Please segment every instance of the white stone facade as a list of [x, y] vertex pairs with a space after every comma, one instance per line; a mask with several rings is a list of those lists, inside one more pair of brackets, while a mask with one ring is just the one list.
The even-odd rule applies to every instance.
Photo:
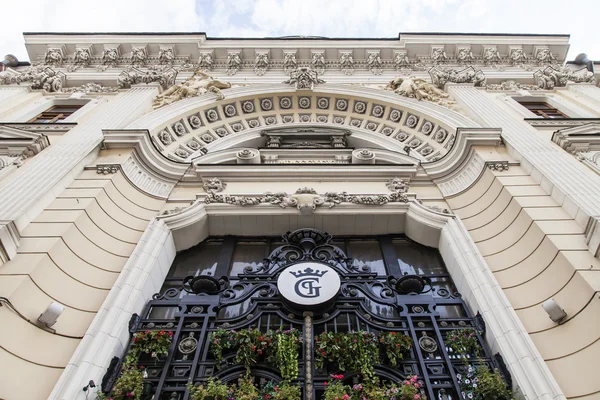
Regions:
[[[399, 39], [345, 40], [305, 38], [216, 40], [202, 34], [26, 34], [31, 65], [0, 71], [0, 292], [22, 316], [0, 306], [1, 325], [12, 327], [0, 334], [0, 365], [8, 366], [0, 378], [0, 399], [84, 399], [88, 381], [100, 382], [113, 356], [122, 357], [129, 339], [128, 321], [160, 290], [177, 252], [192, 247], [212, 235], [276, 236], [297, 228], [316, 228], [333, 234], [358, 235], [402, 234], [423, 245], [437, 248], [472, 314], [480, 312], [488, 328], [485, 338], [492, 352], [501, 354], [510, 372], [517, 397], [527, 399], [592, 399], [600, 396], [600, 384], [594, 377], [595, 359], [600, 356], [599, 287], [600, 267], [600, 151], [597, 77], [582, 66], [566, 63], [568, 35], [490, 35], [402, 34]], [[30, 120], [55, 105], [83, 105], [67, 119], [48, 125]], [[53, 300], [67, 307], [52, 331], [38, 326], [36, 319]], [[522, 106], [524, 101], [550, 104], [571, 118], [543, 119]], [[540, 303], [553, 297], [568, 314], [559, 326], [544, 313]], [[26, 385], [31, 376], [37, 376], [38, 385]]]

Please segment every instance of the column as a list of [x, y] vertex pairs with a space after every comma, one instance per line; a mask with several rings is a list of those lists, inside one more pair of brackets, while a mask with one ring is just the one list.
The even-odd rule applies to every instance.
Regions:
[[[588, 217], [600, 217], [600, 176], [596, 175], [574, 157], [553, 143], [545, 139], [532, 127], [524, 121], [516, 118], [506, 110], [484, 91], [471, 86], [448, 85], [448, 92], [464, 107], [469, 111], [472, 116], [486, 127], [502, 127], [502, 137], [508, 146], [512, 148], [515, 152], [514, 156], [519, 157], [524, 168], [531, 169], [531, 176], [537, 178], [542, 186], [579, 223], [585, 227], [588, 222]], [[599, 88], [592, 88], [594, 95]]]
[[95, 150], [103, 140], [102, 129], [114, 129], [126, 126], [144, 112], [150, 109], [152, 100], [158, 92], [156, 87], [147, 86], [143, 87], [135, 87], [102, 105], [95, 116], [68, 132], [61, 141], [45, 150], [23, 166], [17, 178], [13, 179], [0, 189], [0, 225], [14, 223], [19, 232], [44, 209], [55, 197], [56, 193], [60, 192], [73, 181], [87, 163], [91, 163], [96, 156]]

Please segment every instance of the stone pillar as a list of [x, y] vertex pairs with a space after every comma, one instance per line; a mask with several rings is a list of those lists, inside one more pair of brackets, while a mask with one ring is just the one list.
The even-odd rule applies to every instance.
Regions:
[[[486, 127], [502, 127], [502, 137], [516, 159], [520, 159], [522, 165], [541, 186], [581, 225], [586, 227], [590, 217], [600, 217], [600, 177], [583, 165], [574, 157], [553, 143], [545, 139], [532, 127], [524, 121], [517, 118], [503, 108], [496, 99], [492, 98], [483, 90], [470, 86], [448, 84], [448, 93], [477, 120]], [[594, 94], [600, 89], [591, 87], [589, 91]], [[586, 90], [588, 85], [582, 85]]]
[[[175, 256], [176, 251], [171, 230], [162, 219], [155, 218], [149, 224], [86, 333], [49, 397], [49, 400], [83, 400], [89, 397], [81, 390], [90, 380], [94, 380], [99, 391], [101, 381], [113, 356], [122, 357], [129, 338], [128, 322], [133, 313], [140, 313], [153, 294], [159, 292]], [[89, 399], [94, 398], [95, 393], [91, 393]]]
[[474, 313], [479, 311], [485, 320], [487, 332], [485, 338], [492, 352], [501, 354], [512, 376], [514, 389], [528, 400], [565, 400], [565, 397], [545, 362], [492, 273], [460, 219], [450, 217], [442, 230], [439, 242], [439, 250], [452, 278], [470, 309]]
[[[88, 164], [97, 156], [97, 149], [103, 138], [102, 129], [114, 129], [126, 126], [144, 112], [150, 109], [152, 100], [158, 92], [156, 87], [135, 87], [102, 105], [95, 116], [68, 132], [61, 141], [45, 150], [23, 166], [17, 178], [10, 181], [0, 189], [0, 225], [14, 223], [19, 232], [48, 205], [54, 200], [55, 196], [67, 187], [83, 169]], [[8, 253], [9, 258], [13, 257], [14, 253]]]

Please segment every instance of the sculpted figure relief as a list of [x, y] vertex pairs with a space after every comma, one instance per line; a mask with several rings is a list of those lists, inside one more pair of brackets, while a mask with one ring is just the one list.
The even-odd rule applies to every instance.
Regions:
[[472, 53], [470, 48], [461, 48], [458, 53], [457, 55], [457, 59], [460, 65], [469, 65], [473, 63], [474, 63], [475, 59], [473, 53]]
[[385, 89], [386, 90], [394, 91], [395, 93], [405, 97], [412, 98], [419, 100], [427, 100], [437, 102], [442, 98], [449, 98], [448, 94], [437, 88], [433, 85], [428, 83], [423, 79], [412, 77], [398, 77], [389, 82]]
[[51, 48], [45, 53], [44, 62], [45, 64], [50, 66], [59, 67], [62, 65], [63, 57], [61, 50], [57, 48]]
[[368, 54], [367, 65], [368, 70], [372, 72], [373, 74], [378, 75], [382, 74], [383, 70], [383, 65], [380, 56], [379, 52], [372, 52]]
[[351, 75], [354, 74], [354, 63], [353, 59], [352, 54], [351, 52], [343, 52], [340, 56], [340, 66], [343, 73], [347, 75]]
[[516, 66], [523, 66], [527, 61], [527, 57], [524, 52], [523, 49], [518, 48], [516, 49], [512, 49], [514, 50], [510, 53], [510, 57], [509, 57], [511, 65]]
[[498, 51], [496, 47], [490, 47], [485, 49], [483, 56], [484, 61], [485, 65], [498, 65], [502, 63], [502, 61]]
[[217, 80], [210, 76], [204, 72], [197, 70], [194, 74], [183, 83], [172, 86], [161, 94], [157, 96], [153, 104], [154, 109], [159, 108], [185, 98], [198, 96], [208, 92], [215, 93], [218, 100], [222, 100], [224, 97], [220, 89], [227, 89], [232, 87], [230, 83]]
[[538, 87], [542, 89], [551, 89], [555, 87], [565, 87], [569, 82], [578, 83], [588, 83], [595, 84], [596, 81], [592, 72], [588, 71], [586, 67], [578, 70], [573, 70], [568, 67], [564, 67], [556, 68], [550, 65], [548, 65], [545, 69], [536, 71], [534, 75], [537, 81]]
[[410, 68], [411, 64], [408, 58], [408, 57], [407, 53], [396, 53], [395, 55], [394, 62], [396, 66], [396, 69], [399, 70], [403, 68]]
[[256, 56], [255, 63], [255, 67], [254, 69], [256, 74], [261, 76], [265, 74], [269, 66], [269, 62], [268, 53], [257, 53]]
[[201, 53], [199, 59], [199, 68], [204, 71], [210, 71], [212, 68], [213, 63], [213, 59], [212, 54], [208, 53]]
[[287, 74], [297, 69], [297, 65], [296, 54], [292, 52], [288, 53], [284, 53], [284, 61], [283, 65], [284, 71]]
[[240, 52], [230, 52], [228, 53], [227, 62], [227, 68], [226, 73], [229, 75], [233, 75], [235, 74], [241, 69], [242, 65], [241, 57]]
[[132, 65], [137, 67], [144, 66], [146, 63], [147, 56], [145, 48], [141, 47], [135, 47], [132, 49], [131, 60]]
[[537, 61], [538, 65], [553, 64], [557, 61], [556, 57], [551, 53], [550, 49], [546, 48], [540, 50], [539, 51], [536, 56]]
[[88, 67], [91, 61], [91, 57], [90, 50], [86, 48], [76, 48], [76, 50], [74, 56], [74, 63], [76, 66], [83, 67]]
[[432, 52], [432, 56], [433, 64], [436, 65], [445, 63], [449, 60], [448, 59], [447, 55], [443, 47], [437, 47], [439, 48], [434, 48]]
[[104, 49], [102, 57], [102, 65], [98, 68], [104, 70], [110, 67], [112, 68], [116, 66], [118, 62], [118, 50], [115, 48], [106, 48], [108, 49]]
[[311, 65], [313, 70], [319, 74], [323, 74], [325, 72], [326, 66], [324, 54], [323, 52], [313, 52], [312, 54]]
[[159, 64], [162, 65], [172, 66], [174, 62], [175, 58], [175, 56], [172, 48], [163, 48], [165, 49], [160, 49], [159, 54]]

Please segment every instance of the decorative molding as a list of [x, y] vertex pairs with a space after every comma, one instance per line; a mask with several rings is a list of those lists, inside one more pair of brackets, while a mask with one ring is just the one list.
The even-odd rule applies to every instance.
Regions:
[[227, 68], [226, 73], [229, 75], [235, 75], [242, 67], [241, 51], [228, 51], [227, 62]]
[[534, 77], [539, 88], [547, 90], [553, 89], [555, 87], [565, 87], [569, 82], [576, 83], [584, 83], [595, 84], [596, 82], [593, 72], [588, 71], [586, 67], [576, 70], [572, 70], [569, 66], [557, 67], [551, 65], [547, 65], [544, 69], [540, 69], [534, 73]]
[[89, 67], [92, 60], [93, 53], [93, 49], [92, 45], [87, 47], [76, 47], [74, 55], [74, 60], [73, 64], [68, 67], [68, 72], [73, 72], [80, 68], [85, 68]]
[[585, 126], [591, 124], [596, 124], [600, 123], [600, 118], [555, 118], [551, 119], [537, 118], [524, 118], [524, 121], [528, 123], [534, 127], [546, 127], [563, 128], [578, 127]]
[[114, 47], [105, 47], [102, 54], [101, 64], [96, 69], [103, 71], [109, 68], [114, 68], [117, 66], [119, 59], [121, 55], [120, 49], [121, 45]]
[[66, 58], [65, 49], [66, 47], [62, 46], [57, 48], [53, 48], [49, 47], [46, 52], [44, 56], [44, 65], [52, 67], [61, 67], [64, 59]]
[[283, 67], [285, 74], [289, 74], [298, 69], [298, 64], [296, 58], [297, 51], [295, 50], [288, 50], [283, 52], [284, 59], [283, 62]]
[[482, 46], [482, 56], [484, 63], [484, 65], [489, 66], [493, 66], [499, 69], [505, 69], [503, 64], [502, 59], [498, 51], [497, 46]]
[[355, 64], [353, 58], [353, 52], [351, 51], [340, 51], [340, 57], [339, 62], [341, 71], [346, 75], [353, 75], [355, 70]]
[[326, 63], [325, 58], [324, 51], [312, 51], [311, 54], [311, 66], [314, 71], [318, 74], [324, 74], [326, 69]]
[[536, 46], [534, 52], [534, 57], [537, 61], [538, 65], [542, 66], [543, 65], [557, 65], [557, 59], [550, 50], [548, 46]]
[[487, 161], [486, 164], [489, 169], [493, 171], [500, 172], [506, 171], [509, 170], [509, 165], [508, 161], [495, 161], [497, 162], [491, 161]]
[[126, 89], [131, 88], [132, 85], [143, 83], [147, 84], [152, 83], [158, 83], [164, 90], [174, 85], [178, 72], [175, 68], [170, 68], [163, 70], [153, 69], [149, 69], [145, 71], [144, 71], [134, 67], [122, 71], [117, 80], [117, 86], [121, 89]]
[[223, 182], [218, 178], [214, 177], [215, 178], [211, 178], [204, 180], [202, 185], [203, 189], [207, 192], [212, 191], [216, 193], [222, 192], [227, 186], [227, 184]]
[[529, 85], [520, 83], [513, 80], [507, 80], [502, 82], [499, 84], [489, 84], [485, 85], [486, 89], [489, 90], [515, 91], [521, 90], [532, 91], [536, 91], [541, 89], [535, 85]]
[[318, 74], [309, 67], [302, 67], [290, 72], [290, 79], [284, 81], [283, 83], [286, 84], [294, 85], [296, 90], [313, 90], [315, 85], [325, 83], [325, 81], [318, 78]]
[[38, 65], [36, 66], [31, 66], [24, 70], [16, 71], [10, 68], [0, 72], [0, 84], [20, 84], [24, 82], [31, 82], [31, 89], [40, 89], [49, 92], [60, 92], [65, 82], [66, 75], [62, 72], [55, 72], [52, 68], [42, 65]]
[[100, 84], [94, 83], [87, 83], [80, 86], [75, 87], [63, 88], [62, 87], [61, 92], [66, 93], [83, 93], [87, 95], [90, 94], [105, 94], [114, 93], [118, 92], [119, 88], [117, 87], [106, 87]]
[[475, 62], [475, 58], [471, 50], [471, 45], [456, 45], [456, 59], [459, 64], [463, 66], [472, 66]]
[[596, 120], [592, 122], [588, 120], [587, 123], [576, 126], [570, 127], [555, 131], [552, 136], [552, 141], [567, 151], [573, 154], [584, 152], [600, 150], [600, 121]]
[[384, 90], [392, 91], [397, 94], [404, 97], [417, 99], [418, 100], [426, 100], [443, 106], [448, 108], [453, 109], [455, 104], [454, 100], [450, 98], [449, 94], [420, 78], [408, 77], [397, 77], [388, 83], [384, 88]]
[[[220, 89], [227, 89], [232, 87], [231, 83], [217, 80], [200, 70], [196, 70], [192, 76], [182, 83], [172, 86], [157, 96], [153, 103], [153, 108], [157, 109], [186, 98], [199, 96], [208, 92], [216, 94], [216, 100], [223, 100], [224, 96]], [[169, 74], [166, 79], [171, 79]], [[174, 72], [176, 77], [177, 72], [173, 70]], [[172, 80], [174, 84], [175, 76]]]
[[456, 83], [460, 84], [465, 83], [469, 83], [475, 86], [485, 86], [486, 79], [485, 75], [481, 69], [475, 69], [472, 65], [460, 70], [443, 68], [433, 66], [429, 71], [433, 84], [439, 88], [444, 88], [447, 83]]
[[262, 51], [256, 50], [256, 52], [254, 68], [255, 73], [260, 76], [264, 75], [269, 68], [269, 52], [267, 51]]
[[213, 59], [213, 51], [211, 50], [209, 51], [201, 51], [200, 54], [198, 62], [198, 66], [201, 71], [210, 71], [213, 67], [214, 62]]
[[434, 66], [442, 64], [446, 64], [449, 60], [449, 59], [445, 51], [445, 46], [441, 46], [433, 45], [431, 47], [431, 54], [430, 54], [432, 62]]
[[367, 60], [366, 62], [368, 70], [375, 75], [381, 75], [383, 72], [383, 64], [380, 55], [380, 50], [372, 50], [367, 52]]
[[147, 46], [145, 45], [143, 46], [133, 46], [131, 51], [130, 60], [131, 66], [139, 68], [145, 66], [147, 62], [148, 57], [147, 50]]
[[282, 208], [292, 207], [296, 207], [301, 215], [309, 215], [313, 214], [317, 207], [324, 205], [329, 208], [333, 208], [337, 205], [344, 203], [348, 203], [364, 205], [382, 205], [395, 202], [406, 203], [410, 200], [406, 192], [409, 188], [405, 185], [399, 185], [399, 190], [394, 191], [390, 194], [372, 195], [351, 195], [346, 192], [327, 192], [321, 195], [311, 188], [300, 188], [294, 194], [290, 195], [284, 192], [269, 192], [256, 196], [246, 196], [224, 195], [217, 194], [213, 191], [209, 191], [204, 200], [206, 204], [218, 203], [239, 206], [250, 206], [262, 204], [276, 205]]
[[173, 46], [161, 46], [160, 51], [159, 49], [158, 61], [159, 65], [163, 66], [172, 67], [175, 61], [175, 51]]
[[97, 174], [102, 174], [104, 175], [113, 174], [119, 171], [120, 167], [120, 165], [116, 164], [100, 164], [96, 166], [96, 170]]

